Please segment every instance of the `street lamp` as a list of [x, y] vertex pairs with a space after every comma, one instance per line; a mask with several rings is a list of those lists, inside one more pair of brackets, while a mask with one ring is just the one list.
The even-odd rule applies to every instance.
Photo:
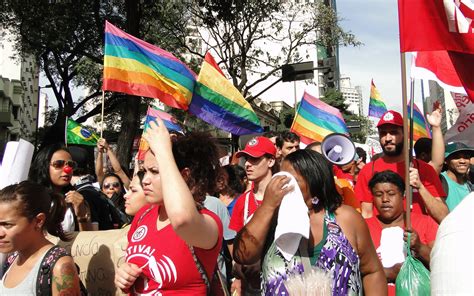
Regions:
[[41, 89], [47, 88], [51, 88], [53, 86], [50, 84], [43, 86], [38, 85], [37, 107], [36, 120], [35, 139], [34, 150], [34, 152], [35, 156], [38, 149], [38, 137], [39, 121], [40, 107], [40, 103]]

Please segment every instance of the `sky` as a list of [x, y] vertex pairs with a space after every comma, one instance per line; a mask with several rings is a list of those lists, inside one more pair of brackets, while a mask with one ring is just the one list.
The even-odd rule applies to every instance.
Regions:
[[365, 113], [368, 113], [368, 101], [370, 94], [370, 83], [372, 78], [388, 109], [394, 109], [401, 112], [401, 67], [399, 47], [398, 13], [396, 0], [339, 0], [337, 4], [338, 14], [341, 18], [340, 25], [347, 31], [351, 31], [363, 45], [359, 47], [339, 47], [339, 61], [341, 74], [349, 75], [353, 86], [360, 85], [363, 92]]

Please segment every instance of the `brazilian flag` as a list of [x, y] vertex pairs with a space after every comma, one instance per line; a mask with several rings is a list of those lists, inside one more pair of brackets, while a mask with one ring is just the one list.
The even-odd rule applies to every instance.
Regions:
[[73, 144], [88, 145], [95, 146], [99, 140], [99, 136], [96, 134], [83, 127], [78, 123], [73, 120], [69, 119], [67, 121], [67, 144]]

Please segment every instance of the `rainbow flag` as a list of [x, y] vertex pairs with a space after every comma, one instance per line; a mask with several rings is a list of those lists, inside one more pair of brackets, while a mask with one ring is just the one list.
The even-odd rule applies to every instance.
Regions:
[[[422, 112], [420, 110], [414, 102], [413, 107], [414, 105], [413, 116], [413, 141], [415, 142], [420, 138], [424, 137], [429, 138], [431, 138], [431, 132], [429, 127]], [[407, 107], [408, 109], [408, 115], [411, 116], [410, 102]]]
[[189, 106], [189, 112], [208, 123], [233, 134], [238, 135], [242, 135], [263, 132], [260, 122], [256, 114], [250, 105], [241, 94], [225, 76], [211, 55], [207, 53], [203, 62], [194, 91], [193, 97]]
[[307, 145], [316, 141], [322, 142], [327, 135], [334, 133], [341, 133], [348, 134], [347, 126], [339, 110], [310, 95], [305, 92], [299, 106], [290, 130], [299, 135], [302, 142]]
[[159, 99], [170, 107], [187, 110], [194, 89], [196, 74], [191, 70], [185, 64], [168, 52], [158, 47], [148, 43], [124, 32], [106, 21], [105, 34], [104, 64], [103, 81], [103, 90], [116, 91], [138, 96], [142, 96]]
[[[148, 107], [146, 118], [145, 120], [143, 134], [147, 130], [150, 125], [150, 122], [155, 120], [158, 116], [162, 120], [169, 132], [170, 131], [175, 131], [183, 134], [183, 130], [174, 117], [167, 113], [159, 109], [152, 107]], [[148, 142], [141, 137], [140, 142], [138, 153], [138, 160], [143, 160], [146, 152], [149, 148]]]
[[369, 105], [369, 110], [368, 115], [369, 117], [373, 117], [380, 118], [387, 110], [386, 106], [383, 100], [372, 79], [371, 84], [370, 98]]

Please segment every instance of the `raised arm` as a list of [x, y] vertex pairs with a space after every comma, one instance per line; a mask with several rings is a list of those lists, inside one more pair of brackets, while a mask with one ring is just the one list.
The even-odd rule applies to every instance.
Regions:
[[233, 254], [235, 262], [245, 265], [255, 264], [262, 257], [262, 253], [267, 235], [271, 225], [272, 220], [280, 204], [283, 197], [289, 192], [293, 190], [292, 186], [283, 187], [290, 182], [290, 178], [283, 176], [277, 176], [270, 181], [266, 188], [262, 205], [257, 210], [249, 222], [239, 232], [234, 240], [234, 247]]
[[103, 153], [106, 152], [105, 146], [106, 142], [104, 138], [100, 138], [97, 144], [98, 151], [97, 153], [97, 157], [95, 163], [95, 171], [97, 178], [97, 182], [102, 183], [104, 178], [103, 159]]
[[205, 249], [211, 249], [216, 245], [219, 235], [219, 227], [215, 220], [210, 216], [200, 214], [197, 209], [195, 201], [191, 192], [183, 177], [187, 178], [191, 173], [189, 168], [185, 168], [180, 171], [177, 166], [173, 154], [170, 136], [164, 124], [161, 119], [157, 118], [156, 123], [152, 121], [144, 136], [150, 146], [151, 151], [153, 152], [157, 161], [160, 173], [163, 200], [167, 215], [174, 230], [178, 235], [190, 245]]
[[439, 174], [440, 174], [443, 166], [444, 160], [445, 149], [444, 140], [441, 128], [442, 114], [442, 110], [439, 105], [432, 113], [427, 115], [427, 122], [431, 125], [432, 129], [432, 141], [431, 160], [429, 163], [435, 170]]
[[434, 197], [427, 189], [423, 184], [420, 179], [418, 170], [415, 168], [410, 168], [410, 185], [417, 189], [424, 203], [426, 208], [428, 211], [430, 216], [439, 224], [449, 213], [448, 208], [443, 198], [438, 197]]

